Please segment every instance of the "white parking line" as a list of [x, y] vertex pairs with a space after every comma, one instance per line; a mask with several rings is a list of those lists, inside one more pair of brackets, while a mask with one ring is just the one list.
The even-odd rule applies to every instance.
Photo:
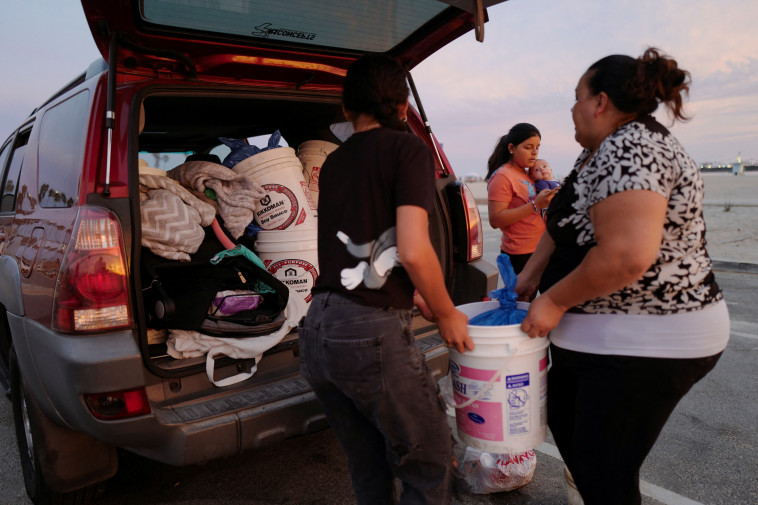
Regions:
[[758, 339], [758, 323], [748, 322], [747, 321], [731, 320], [730, 323], [730, 334], [733, 336], [737, 336], [741, 337], [754, 339]]
[[665, 489], [645, 481], [640, 481], [640, 490], [642, 494], [650, 497], [662, 503], [669, 505], [702, 505], [700, 502], [687, 498]]
[[[704, 505], [699, 502], [690, 499], [645, 481], [640, 481], [640, 490], [642, 494], [666, 505]], [[535, 450], [554, 458], [563, 461], [556, 446], [546, 442], [542, 442]]]
[[561, 461], [563, 461], [561, 456], [556, 446], [546, 442], [544, 442], [534, 449], [535, 450], [552, 457]]
[[741, 337], [754, 339], [758, 339], [758, 335], [752, 333], [748, 333], [736, 331], [732, 331], [729, 333], [733, 336], [737, 336]]

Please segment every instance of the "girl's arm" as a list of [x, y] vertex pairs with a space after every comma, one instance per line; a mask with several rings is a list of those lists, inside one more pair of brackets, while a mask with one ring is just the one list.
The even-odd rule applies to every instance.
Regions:
[[512, 208], [508, 208], [510, 201], [506, 202], [492, 200], [488, 200], [488, 210], [490, 226], [495, 229], [503, 228], [511, 225], [523, 219], [536, 212], [535, 208], [530, 202], [519, 207]]
[[534, 213], [547, 207], [558, 189], [554, 189], [544, 189], [534, 198], [534, 203], [528, 202], [521, 206], [509, 209], [510, 200], [506, 201], [502, 201], [488, 200], [488, 205], [489, 223], [492, 228], [503, 228], [511, 225], [529, 216]]

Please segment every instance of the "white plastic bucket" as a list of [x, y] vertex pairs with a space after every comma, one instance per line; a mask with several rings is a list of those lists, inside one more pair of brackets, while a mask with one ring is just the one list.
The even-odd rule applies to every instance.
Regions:
[[338, 148], [338, 145], [327, 141], [315, 140], [311, 140], [302, 143], [298, 148], [297, 155], [302, 164], [304, 178], [308, 186], [310, 194], [317, 207], [319, 194], [319, 181], [320, 171], [324, 161], [329, 154]]
[[317, 229], [262, 231], [257, 232], [254, 248], [269, 272], [290, 288], [301, 294], [307, 303], [311, 302], [312, 295], [311, 291], [318, 275], [317, 236]]
[[316, 229], [317, 220], [315, 212], [316, 208], [302, 174], [302, 166], [293, 149], [289, 147], [279, 147], [264, 151], [243, 160], [232, 168], [235, 172], [248, 175], [263, 188], [267, 195], [256, 204], [255, 222], [265, 230]]
[[[547, 348], [550, 342], [545, 338], [530, 338], [520, 330], [520, 324], [497, 326], [468, 326], [469, 334], [476, 349], [461, 354], [454, 349], [450, 349], [450, 364], [453, 391], [456, 407], [456, 422], [458, 435], [461, 441], [467, 445], [483, 451], [495, 453], [515, 453], [533, 449], [545, 440], [547, 433], [547, 373], [548, 363]], [[499, 307], [499, 301], [468, 303], [457, 307], [470, 317]], [[519, 308], [527, 309], [529, 305], [520, 301]]]

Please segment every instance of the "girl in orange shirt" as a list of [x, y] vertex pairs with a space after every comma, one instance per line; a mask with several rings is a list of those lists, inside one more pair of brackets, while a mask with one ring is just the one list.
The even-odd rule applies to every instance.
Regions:
[[533, 182], [528, 175], [526, 170], [533, 166], [538, 156], [541, 138], [539, 130], [529, 123], [520, 123], [513, 126], [508, 133], [500, 139], [488, 161], [488, 200], [489, 222], [493, 228], [499, 228], [502, 232], [501, 251], [508, 255], [515, 274], [519, 273], [535, 249], [545, 229], [545, 223], [541, 216], [541, 210], [547, 207], [557, 189], [545, 190], [537, 194]]

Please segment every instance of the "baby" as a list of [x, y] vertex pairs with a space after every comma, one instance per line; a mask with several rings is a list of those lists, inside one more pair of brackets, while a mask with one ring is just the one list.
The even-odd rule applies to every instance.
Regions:
[[538, 193], [544, 189], [553, 189], [560, 186], [559, 182], [553, 179], [552, 170], [547, 161], [543, 159], [537, 159], [533, 166], [529, 170], [529, 175], [535, 183], [536, 192]]

